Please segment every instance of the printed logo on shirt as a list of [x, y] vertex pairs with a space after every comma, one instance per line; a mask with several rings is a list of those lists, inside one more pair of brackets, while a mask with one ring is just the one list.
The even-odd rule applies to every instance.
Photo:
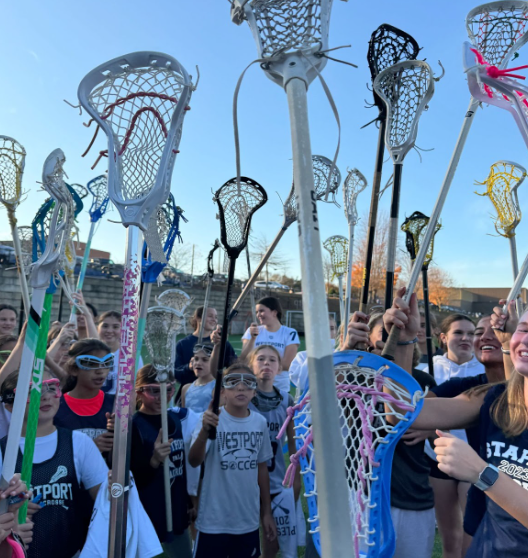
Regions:
[[[495, 457], [502, 458], [497, 468], [508, 475], [516, 482], [524, 488], [528, 490], [528, 468], [521, 465], [528, 465], [528, 449], [522, 450], [517, 446], [498, 441], [487, 442], [487, 458]], [[512, 461], [517, 462], [520, 466], [510, 462]]]
[[263, 432], [217, 432], [217, 442], [220, 453], [220, 462], [222, 470], [247, 470], [258, 468], [257, 456], [261, 446], [264, 434]]
[[169, 470], [171, 485], [175, 478], [182, 476], [184, 473], [184, 443], [182, 439], [175, 439], [171, 444], [171, 453], [169, 463]]
[[37, 495], [42, 494], [42, 504], [48, 506], [61, 506], [68, 510], [67, 502], [73, 500], [72, 483], [61, 483], [56, 481], [69, 475], [66, 467], [61, 465], [51, 478], [48, 484], [33, 487], [33, 492]]
[[94, 428], [83, 428], [75, 430], [81, 432], [87, 435], [93, 440], [101, 435], [106, 433], [108, 429]]

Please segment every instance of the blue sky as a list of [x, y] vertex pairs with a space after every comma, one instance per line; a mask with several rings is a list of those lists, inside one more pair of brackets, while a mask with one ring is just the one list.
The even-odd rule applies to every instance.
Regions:
[[[4, 4], [1, 61], [4, 87], [0, 90], [0, 133], [16, 138], [27, 150], [24, 187], [30, 194], [18, 212], [20, 225], [29, 224], [46, 195], [38, 190], [43, 161], [52, 150], [60, 146], [67, 156], [66, 170], [71, 181], [84, 183], [104, 171], [104, 159], [94, 171], [90, 170], [98, 150], [105, 147], [102, 133], [96, 147], [85, 159], [80, 158], [93, 134], [81, 125], [88, 119], [62, 102], [64, 98], [76, 103], [77, 86], [86, 73], [104, 61], [137, 50], [163, 51], [177, 58], [193, 76], [198, 64], [201, 76], [185, 124], [171, 189], [190, 222], [181, 227], [185, 244], [196, 244], [203, 257], [194, 269], [205, 269], [205, 257], [219, 230], [211, 193], [236, 174], [232, 119], [232, 96], [238, 77], [247, 64], [256, 57], [256, 48], [247, 24], [238, 27], [230, 22], [228, 0], [129, 2], [92, 0], [89, 4], [59, 1], [43, 4], [33, 0]], [[333, 54], [359, 65], [358, 69], [329, 61], [323, 73], [339, 109], [342, 126], [341, 152], [337, 163], [344, 177], [347, 167], [357, 167], [372, 180], [377, 133], [376, 127], [359, 128], [376, 116], [376, 110], [364, 108], [371, 95], [366, 86], [371, 81], [366, 59], [369, 35], [384, 21], [410, 32], [423, 48], [420, 58], [426, 58], [437, 73], [440, 58], [447, 73], [437, 85], [429, 110], [421, 116], [417, 145], [434, 151], [422, 153], [423, 163], [414, 151], [405, 160], [399, 222], [416, 209], [430, 215], [470, 99], [461, 63], [462, 43], [466, 40], [465, 15], [477, 2], [464, 0], [442, 4], [413, 0], [379, 0], [375, 3], [334, 1], [333, 8], [329, 46], [353, 45]], [[502, 158], [526, 164], [526, 148], [510, 114], [495, 107], [485, 107], [477, 116], [442, 216], [443, 228], [435, 240], [435, 261], [450, 272], [460, 286], [510, 286], [512, 282], [508, 240], [493, 235], [490, 200], [475, 195], [474, 179], [484, 180], [492, 163]], [[239, 96], [239, 117], [242, 151], [242, 173], [257, 180], [268, 191], [269, 203], [254, 217], [254, 233], [264, 233], [270, 242], [280, 228], [282, 207], [276, 192], [285, 200], [291, 185], [291, 149], [286, 94], [255, 65], [247, 73]], [[309, 90], [310, 127], [313, 152], [332, 158], [338, 137], [335, 120], [320, 84], [314, 81]], [[124, 260], [125, 228], [105, 221], [99, 228], [93, 247], [110, 250], [115, 261]], [[322, 240], [334, 234], [347, 235], [347, 224], [343, 210], [332, 205], [319, 204]], [[280, 244], [290, 261], [290, 274], [300, 275], [296, 226], [292, 226]], [[525, 259], [528, 217], [517, 227], [519, 260]], [[360, 214], [368, 212], [371, 192], [365, 191], [357, 201]], [[0, 238], [10, 238], [4, 209], [0, 221]], [[528, 181], [519, 191], [521, 208], [528, 204]], [[87, 238], [88, 214], [80, 218], [81, 239]], [[527, 63], [528, 51], [525, 46], [514, 66]], [[389, 210], [390, 194], [383, 195], [381, 209]], [[392, 166], [387, 154], [384, 177], [389, 178]], [[118, 220], [116, 211], [108, 217]]]

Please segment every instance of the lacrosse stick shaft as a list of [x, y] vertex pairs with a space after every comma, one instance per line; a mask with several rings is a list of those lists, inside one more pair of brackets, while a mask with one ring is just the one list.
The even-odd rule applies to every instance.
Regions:
[[140, 285], [139, 228], [132, 225], [127, 228], [126, 268], [124, 275], [123, 298], [121, 332], [121, 344], [119, 354], [118, 372], [116, 398], [114, 441], [112, 460], [111, 498], [110, 517], [109, 544], [108, 556], [119, 558], [125, 556], [126, 546], [126, 533], [127, 511], [130, 482], [130, 445], [132, 413], [135, 403], [135, 363], [138, 323], [139, 293]]
[[[328, 308], [326, 296], [321, 245], [318, 223], [309, 128], [306, 83], [297, 77], [287, 81], [286, 90], [289, 108], [292, 142], [293, 167], [295, 190], [298, 203], [298, 213], [302, 282], [302, 298], [305, 315], [305, 329], [312, 410], [314, 445], [321, 451], [320, 455], [343, 456], [343, 446], [334, 376], [327, 372], [333, 369], [333, 357], [330, 349]], [[338, 557], [348, 557], [352, 555], [352, 534], [348, 498], [349, 491], [342, 459], [321, 459], [317, 464], [317, 477], [319, 493], [318, 505], [320, 520], [323, 558]]]
[[[257, 321], [256, 312], [256, 308], [255, 293], [253, 287], [250, 290], [250, 299], [252, 318], [252, 320], [255, 324]], [[248, 275], [248, 281], [251, 277], [251, 269], [250, 256], [248, 246], [246, 246], [245, 250], [246, 256]]]
[[140, 309], [139, 313], [138, 326], [137, 338], [136, 361], [135, 365], [136, 373], [139, 368], [139, 363], [141, 356], [144, 335], [145, 331], [147, 314], [152, 287], [152, 283], [143, 283], [143, 289], [141, 295]]
[[[96, 223], [92, 221], [88, 237], [86, 244], [80, 271], [78, 278], [76, 289], [77, 293], [81, 292], [83, 287], [86, 271], [90, 253], [92, 239], [95, 231], [95, 227]], [[71, 312], [70, 317], [70, 322], [76, 323], [76, 319], [75, 316], [77, 312], [76, 306], [74, 305]]]
[[24, 306], [24, 311], [27, 317], [28, 315], [30, 304], [29, 291], [27, 281], [22, 254], [21, 246], [15, 219], [10, 216], [10, 220], [13, 243], [15, 251], [17, 271], [19, 276], [22, 298]]
[[352, 272], [352, 264], [354, 241], [354, 234], [355, 226], [353, 222], [349, 224], [348, 254], [347, 261], [347, 269], [344, 311], [344, 324], [343, 335], [346, 336], [346, 330], [350, 319], [351, 301]]
[[422, 278], [424, 302], [425, 331], [426, 335], [427, 356], [428, 366], [428, 371], [431, 376], [434, 376], [433, 353], [433, 347], [431, 325], [430, 314], [429, 297], [428, 274], [428, 269], [425, 265], [422, 269]]
[[[25, 482], [27, 487], [31, 486], [34, 450], [39, 416], [41, 397], [41, 391], [47, 347], [47, 340], [49, 328], [53, 297], [53, 293], [47, 292], [45, 295], [42, 315], [39, 329], [31, 380], [30, 400], [29, 407], [21, 472], [21, 479]], [[25, 523], [27, 514], [27, 502], [19, 509], [19, 519], [20, 523]]]
[[264, 255], [262, 259], [246, 284], [244, 288], [232, 307], [231, 313], [229, 317], [230, 320], [234, 318], [237, 314], [239, 309], [245, 298], [251, 291], [253, 285], [264, 268], [267, 262], [287, 229], [283, 227], [279, 232]]
[[[45, 288], [34, 288], [31, 303], [20, 366], [16, 392], [3, 462], [0, 484], [0, 489], [5, 489], [15, 472], [16, 464], [26, 408], [38, 337], [45, 296]], [[0, 504], [0, 513], [7, 511], [8, 500], [2, 500]]]
[[338, 278], [339, 300], [340, 319], [340, 323], [343, 324], [345, 310], [344, 310], [343, 289], [343, 276], [339, 274]]
[[392, 191], [388, 244], [387, 251], [386, 281], [385, 290], [385, 309], [391, 308], [392, 303], [393, 293], [394, 289], [395, 269], [395, 263], [397, 244], [398, 232], [399, 228], [398, 223], [400, 199], [403, 164], [394, 164], [394, 181]]
[[528, 255], [527, 255], [521, 267], [513, 285], [508, 296], [506, 304], [503, 308], [504, 312], [507, 312], [507, 307], [510, 302], [518, 297], [523, 284], [528, 274]]
[[[509, 237], [509, 242], [511, 254], [511, 258], [513, 274], [514, 282], [519, 273], [517, 252], [516, 245], [516, 240], [515, 236]], [[519, 295], [518, 297], [517, 295], [516, 302], [517, 313], [519, 317], [522, 315], [523, 307], [522, 301]]]
[[[417, 255], [415, 261], [404, 297], [405, 301], [409, 302], [411, 296], [416, 286], [421, 270], [426, 258], [433, 237], [436, 231], [436, 227], [453, 179], [472, 124], [474, 115], [480, 102], [471, 97], [470, 103], [465, 115], [464, 121], [453, 153], [437, 199], [426, 230]], [[381, 356], [392, 360], [400, 334], [400, 329], [393, 327]], [[528, 272], [528, 258], [526, 263], [526, 272]], [[511, 295], [513, 291], [513, 287], [509, 294]]]
[[203, 334], [205, 325], [205, 322], [207, 318], [208, 307], [211, 288], [212, 282], [212, 276], [208, 274], [206, 290], [204, 301], [202, 316], [200, 326], [198, 338], [198, 344], [202, 343]]
[[[379, 196], [381, 184], [385, 145], [386, 116], [384, 111], [383, 116], [380, 116], [380, 124], [374, 175], [373, 182], [368, 227], [368, 232], [367, 247], [363, 272], [363, 282], [362, 286], [359, 311], [368, 314], [369, 291], [370, 283], [370, 276], [372, 265], [379, 200]], [[364, 350], [364, 346], [357, 349]]]
[[[171, 493], [170, 468], [170, 455], [165, 458], [163, 463], [164, 477], [165, 506], [167, 531], [172, 533], [173, 527], [172, 516]], [[167, 404], [167, 385], [166, 381], [161, 381], [160, 384], [161, 410], [162, 434], [162, 441], [164, 444], [168, 442], [168, 427]]]
[[[219, 410], [220, 395], [221, 391], [225, 356], [228, 333], [229, 317], [229, 310], [230, 308], [236, 261], [236, 259], [230, 257], [229, 261], [228, 282], [227, 280], [226, 294], [220, 343], [219, 352], [218, 367], [213, 398], [213, 412], [218, 414]], [[216, 439], [216, 428], [211, 427], [209, 431], [209, 439], [213, 440]]]

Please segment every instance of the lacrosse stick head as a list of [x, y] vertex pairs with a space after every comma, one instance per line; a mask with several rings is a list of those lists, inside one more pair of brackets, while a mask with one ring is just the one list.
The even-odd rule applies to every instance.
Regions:
[[239, 25], [244, 19], [248, 22], [257, 46], [258, 57], [261, 61], [261, 65], [270, 79], [281, 86], [285, 86], [288, 80], [294, 77], [302, 79], [309, 85], [326, 64], [326, 58], [319, 53], [328, 49], [328, 37], [332, 0], [232, 0], [231, 19]]
[[70, 185], [65, 182], [65, 185], [71, 195], [72, 200], [74, 205], [74, 217], [77, 217], [82, 210], [84, 205], [82, 201], [83, 197], [80, 194], [74, 187], [75, 185]]
[[375, 91], [385, 104], [387, 112], [387, 127], [385, 137], [386, 146], [392, 158], [394, 163], [401, 163], [409, 151], [413, 147], [417, 136], [419, 119], [433, 95], [434, 91], [434, 79], [432, 70], [426, 62], [414, 60], [400, 62], [380, 73], [376, 78], [373, 85]]
[[78, 196], [81, 200], [87, 197], [89, 193], [88, 189], [85, 186], [78, 183], [74, 183], [68, 186], [78, 195]]
[[502, 236], [509, 238], [515, 236], [515, 230], [521, 219], [522, 214], [518, 198], [517, 190], [526, 177], [526, 169], [519, 164], [508, 161], [501, 160], [492, 165], [488, 178], [484, 182], [476, 184], [486, 186], [486, 191], [482, 193], [475, 192], [482, 196], [488, 196], [497, 213], [497, 217], [493, 218], [496, 231]]
[[[406, 218], [404, 222], [401, 226], [401, 230], [406, 234], [406, 247], [409, 253], [412, 262], [414, 262], [422, 244], [422, 240], [429, 223], [430, 218], [418, 211], [415, 211], [410, 217]], [[434, 236], [441, 228], [441, 224], [437, 222], [431, 243], [423, 264], [423, 267], [428, 267], [433, 257], [434, 245]]]
[[[407, 33], [399, 29], [388, 24], [382, 24], [372, 33], [369, 44], [367, 59], [373, 83], [379, 73], [399, 62], [405, 60], [415, 60], [420, 50], [419, 46], [415, 39]], [[381, 112], [385, 110], [384, 104], [374, 90], [373, 95], [375, 104]]]
[[487, 63], [501, 69], [506, 68], [514, 53], [525, 44], [528, 39], [528, 2], [524, 1], [507, 0], [487, 3], [476, 7], [469, 12], [466, 18], [466, 26], [469, 38], [473, 46], [483, 57]]
[[[170, 193], [166, 202], [157, 208], [157, 226], [156, 233], [161, 241], [166, 259], [169, 260], [176, 238], [180, 237], [179, 224], [182, 210], [176, 206], [172, 193]], [[154, 283], [164, 268], [166, 264], [158, 261], [153, 261], [151, 254], [146, 246], [152, 245], [146, 237], [143, 249], [142, 268], [142, 281], [145, 283]], [[148, 231], [145, 234], [147, 237]]]
[[358, 169], [354, 168], [355, 169], [349, 170], [343, 186], [343, 192], [345, 215], [350, 225], [355, 225], [358, 221], [358, 216], [356, 204], [358, 195], [367, 187], [368, 183], [365, 177]]
[[81, 104], [107, 136], [108, 150], [100, 153], [109, 157], [108, 193], [111, 200], [118, 210], [125, 226], [135, 225], [145, 231], [156, 208], [167, 199], [170, 189], [171, 176], [181, 135], [184, 116], [190, 100], [192, 86], [190, 77], [181, 64], [171, 56], [155, 52], [137, 52], [114, 59], [99, 66], [86, 75], [79, 85], [78, 96]]
[[89, 210], [90, 218], [90, 222], [96, 222], [103, 216], [107, 209], [109, 201], [107, 179], [107, 175], [105, 174], [97, 177], [89, 181], [87, 185], [88, 191], [92, 194], [93, 198], [91, 206]]
[[30, 266], [33, 261], [33, 231], [31, 226], [21, 226], [17, 227], [19, 236], [22, 254], [22, 258], [24, 270], [29, 271]]
[[207, 274], [211, 279], [214, 275], [214, 263], [213, 259], [214, 253], [220, 246], [220, 243], [218, 239], [215, 239], [215, 242], [207, 257]]
[[183, 314], [186, 308], [191, 304], [194, 299], [189, 296], [188, 294], [181, 290], [177, 289], [168, 289], [156, 297], [156, 301], [159, 306], [161, 306], [173, 309]]
[[[418, 415], [423, 404], [423, 393], [415, 379], [396, 365], [374, 354], [355, 351], [334, 352], [334, 375], [339, 408], [346, 474], [349, 488], [349, 499], [355, 551], [355, 556], [372, 556], [367, 549], [375, 547], [377, 556], [393, 556], [395, 539], [390, 512], [390, 489], [392, 458], [397, 443]], [[320, 551], [317, 481], [316, 470], [317, 459], [325, 459], [329, 456], [319, 456], [312, 442], [310, 393], [308, 389], [295, 407], [294, 424], [296, 444], [298, 451], [291, 460], [293, 464], [300, 462], [310, 518], [311, 531], [316, 548]], [[396, 425], [390, 424], [391, 417], [397, 417]]]
[[[176, 337], [183, 327], [185, 318], [182, 313], [174, 309], [161, 306], [148, 308], [146, 320], [144, 341], [151, 358], [151, 362], [158, 373], [158, 381], [166, 381], [169, 373], [174, 367]], [[164, 373], [166, 374], [165, 379], [159, 376]]]
[[297, 220], [297, 205], [295, 193], [295, 188], [292, 182], [292, 186], [288, 195], [288, 196], [283, 204], [283, 218], [283, 228], [286, 229], [293, 223]]
[[251, 178], [241, 177], [239, 184], [236, 177], [225, 183], [215, 194], [213, 200], [218, 205], [221, 230], [221, 242], [229, 257], [236, 259], [247, 243], [253, 214], [267, 202], [267, 194], [263, 187]]
[[326, 157], [319, 155], [312, 155], [314, 182], [314, 189], [317, 201], [323, 200], [326, 195], [327, 191], [333, 196], [332, 202], [335, 202], [335, 196], [341, 183], [341, 174], [338, 168], [334, 165], [331, 177], [330, 172], [332, 168], [332, 161]]
[[330, 254], [333, 277], [339, 277], [345, 275], [347, 271], [348, 243], [348, 240], [345, 236], [335, 235], [324, 241], [323, 246]]
[[0, 135], [0, 202], [4, 204], [9, 214], [14, 213], [21, 200], [22, 194], [22, 179], [24, 170], [26, 153], [24, 147], [11, 137]]

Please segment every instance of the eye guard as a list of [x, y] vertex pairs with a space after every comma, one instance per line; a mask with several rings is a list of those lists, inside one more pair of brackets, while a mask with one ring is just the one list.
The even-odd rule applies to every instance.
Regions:
[[213, 345], [209, 344], [196, 344], [193, 349], [193, 354], [197, 354], [199, 352], [204, 352], [207, 356], [211, 356], [211, 355], [213, 351]]
[[241, 383], [248, 389], [255, 390], [257, 387], [257, 381], [254, 375], [244, 373], [231, 373], [223, 378], [222, 382], [222, 386], [226, 389], [233, 389]]
[[113, 353], [109, 353], [109, 354], [102, 358], [97, 357], [92, 355], [78, 355], [75, 359], [76, 366], [80, 369], [85, 370], [113, 369], [114, 365], [114, 359], [115, 357]]
[[[153, 398], [161, 398], [161, 393], [160, 384], [152, 384], [146, 385], [141, 387], [136, 390], [137, 393], [144, 393], [149, 396]], [[173, 383], [167, 383], [167, 393], [168, 397], [172, 397], [175, 391], [175, 387]]]
[[[44, 380], [41, 385], [41, 396], [47, 393], [49, 393], [56, 398], [61, 397], [62, 393], [60, 386], [60, 382], [57, 378], [53, 378], [48, 380]], [[15, 388], [12, 395], [12, 399], [6, 396], [2, 401], [10, 403], [14, 400], [16, 392], [16, 388]], [[27, 402], [28, 403], [30, 402], [30, 398], [32, 386], [32, 382], [30, 384], [29, 392]]]

